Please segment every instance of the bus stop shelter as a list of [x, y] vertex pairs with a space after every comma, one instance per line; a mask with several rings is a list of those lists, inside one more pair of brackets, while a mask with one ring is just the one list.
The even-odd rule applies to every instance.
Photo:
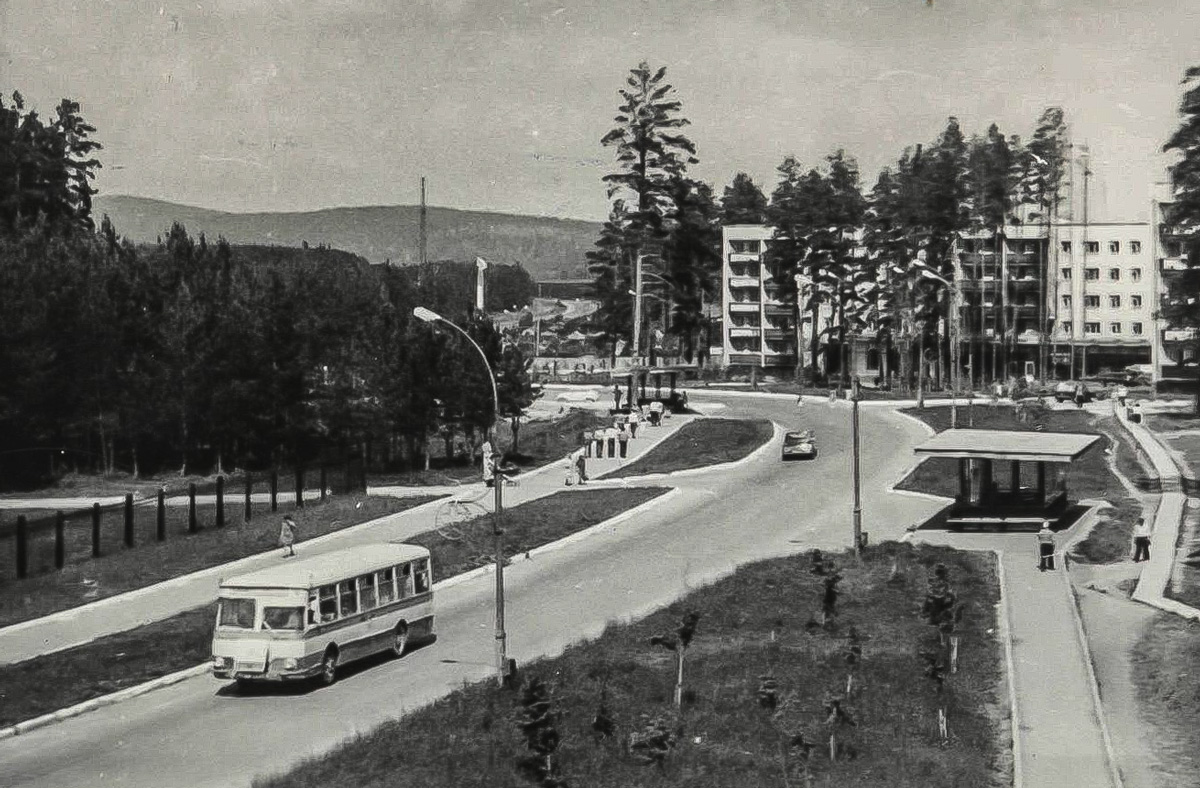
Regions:
[[674, 412], [678, 412], [686, 408], [687, 402], [686, 394], [677, 390], [677, 384], [680, 374], [684, 370], [680, 368], [648, 368], [640, 367], [632, 370], [613, 372], [611, 378], [617, 386], [625, 389], [625, 403], [643, 405], [658, 401]]
[[915, 449], [916, 456], [957, 459], [958, 494], [945, 519], [949, 527], [1039, 527], [1044, 519], [1056, 525], [1070, 505], [1066, 481], [1069, 467], [1100, 439], [1098, 435], [1017, 431], [953, 429], [941, 433]]

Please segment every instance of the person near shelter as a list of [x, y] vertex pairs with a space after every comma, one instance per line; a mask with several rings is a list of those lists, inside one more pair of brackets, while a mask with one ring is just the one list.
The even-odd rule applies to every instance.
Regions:
[[593, 435], [591, 431], [584, 431], [582, 434], [582, 440], [583, 448], [586, 457], [591, 457], [593, 452]]
[[604, 433], [602, 429], [596, 429], [591, 433], [595, 443], [594, 452], [594, 456], [599, 459], [604, 457]]
[[640, 421], [640, 413], [638, 409], [631, 407], [627, 419], [628, 426], [631, 438], [636, 439], [637, 435], [637, 431]]
[[1152, 529], [1150, 525], [1144, 517], [1139, 517], [1133, 534], [1134, 548], [1133, 562], [1139, 562], [1150, 559], [1150, 550], [1152, 534]]
[[664, 407], [662, 402], [657, 400], [650, 403], [650, 422], [652, 426], [661, 426], [662, 415]]
[[617, 437], [619, 445], [619, 455], [621, 459], [627, 458], [628, 442], [630, 438], [630, 433], [628, 429], [628, 425], [624, 420], [617, 424], [618, 433]]
[[1082, 382], [1076, 384], [1074, 391], [1074, 400], [1078, 408], [1082, 409], [1086, 397], [1085, 388]]
[[614, 384], [613, 389], [614, 409], [620, 409], [620, 405], [622, 396], [622, 393], [618, 384]]
[[285, 515], [282, 521], [279, 536], [279, 546], [285, 550], [284, 555], [286, 557], [295, 555], [294, 548], [298, 527], [291, 515]]
[[1039, 570], [1043, 571], [1055, 569], [1055, 541], [1053, 532], [1051, 530], [1049, 520], [1043, 520], [1041, 529], [1037, 532], [1037, 536], [1039, 555]]
[[482, 470], [484, 483], [488, 487], [494, 487], [495, 483], [495, 461], [493, 448], [489, 440], [485, 440], [482, 449]]
[[616, 444], [618, 435], [617, 431], [614, 427], [610, 427], [604, 430], [605, 441], [607, 445], [607, 456], [611, 458], [615, 457], [617, 449]]
[[574, 455], [575, 467], [575, 471], [578, 484], [585, 484], [589, 479], [586, 470], [586, 459], [583, 450], [581, 449], [576, 451]]
[[1123, 384], [1119, 384], [1116, 388], [1115, 395], [1118, 404], [1121, 408], [1125, 407], [1129, 392], [1127, 387]]

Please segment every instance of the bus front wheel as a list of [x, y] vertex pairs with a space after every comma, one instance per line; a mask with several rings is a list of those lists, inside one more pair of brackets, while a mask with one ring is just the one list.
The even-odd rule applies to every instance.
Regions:
[[331, 648], [326, 651], [322, 661], [320, 676], [319, 677], [322, 684], [326, 686], [332, 685], [336, 681], [337, 673], [338, 654], [336, 649]]
[[408, 626], [403, 622], [398, 624], [395, 630], [392, 646], [392, 651], [395, 657], [401, 657], [405, 652], [407, 647], [409, 636]]

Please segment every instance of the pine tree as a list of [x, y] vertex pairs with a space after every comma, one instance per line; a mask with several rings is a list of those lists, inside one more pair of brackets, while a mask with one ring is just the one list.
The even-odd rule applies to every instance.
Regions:
[[[1040, 222], [1048, 239], [1052, 222], [1056, 217], [1061, 198], [1061, 188], [1067, 166], [1068, 134], [1062, 107], [1047, 107], [1039, 118], [1034, 134], [1024, 152], [1020, 202], [1034, 206], [1028, 220]], [[1039, 279], [1039, 365], [1039, 378], [1046, 375], [1046, 336], [1048, 328], [1047, 291], [1052, 270], [1047, 256], [1049, 252], [1048, 245], [1042, 244], [1039, 248], [1039, 268], [1042, 273]]]
[[[1172, 233], [1182, 238], [1187, 258], [1185, 270], [1173, 274], [1167, 281], [1167, 292], [1162, 298], [1160, 312], [1169, 329], [1191, 329], [1195, 337], [1196, 357], [1200, 358], [1200, 292], [1200, 66], [1194, 66], [1187, 69], [1182, 83], [1185, 87], [1180, 107], [1181, 123], [1164, 146], [1164, 152], [1178, 151], [1179, 156], [1170, 169], [1174, 201], [1170, 204], [1165, 219]], [[1200, 380], [1198, 380], [1195, 410], [1200, 415]]]
[[742, 224], [761, 224], [765, 222], [768, 201], [762, 190], [756, 185], [748, 174], [739, 171], [735, 176], [731, 184], [725, 187], [721, 201], [721, 221], [723, 225]]

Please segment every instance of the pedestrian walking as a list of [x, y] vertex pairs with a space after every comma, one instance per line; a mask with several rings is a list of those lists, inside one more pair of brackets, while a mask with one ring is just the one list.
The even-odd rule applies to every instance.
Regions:
[[617, 429], [610, 427], [604, 430], [607, 447], [607, 455], [610, 459], [616, 456]]
[[1119, 384], [1116, 388], [1115, 394], [1119, 407], [1123, 409], [1126, 405], [1126, 401], [1129, 393], [1128, 388], [1123, 384]]
[[631, 408], [627, 418], [627, 421], [631, 439], [636, 439], [637, 435], [637, 431], [640, 421], [640, 412], [635, 408]]
[[591, 457], [593, 450], [593, 439], [592, 432], [588, 431], [584, 431], [582, 434], [582, 440], [583, 448], [586, 457]]
[[661, 426], [662, 415], [664, 407], [662, 402], [657, 400], [650, 403], [650, 422], [652, 426]]
[[602, 429], [595, 429], [592, 434], [595, 443], [594, 456], [599, 459], [604, 457], [603, 445], [604, 443], [604, 434]]
[[297, 525], [291, 515], [285, 515], [282, 521], [279, 536], [279, 546], [285, 550], [284, 557], [295, 556], [294, 545], [298, 529]]
[[1074, 400], [1078, 408], [1082, 409], [1086, 395], [1084, 386], [1082, 382], [1076, 384], [1074, 392]]
[[619, 410], [621, 401], [622, 395], [619, 385], [614, 384], [613, 389], [614, 409]]
[[575, 467], [577, 480], [580, 485], [586, 484], [589, 478], [586, 471], [586, 459], [582, 450], [578, 450], [574, 455], [575, 463]]
[[625, 422], [620, 423], [617, 437], [619, 445], [619, 455], [621, 459], [627, 458], [628, 442], [630, 438], [630, 433]]
[[1037, 532], [1037, 537], [1039, 556], [1039, 571], [1055, 570], [1055, 542], [1054, 535], [1050, 528], [1050, 520], [1044, 520], [1041, 529]]
[[1133, 562], [1139, 562], [1150, 559], [1150, 550], [1152, 534], [1152, 529], [1150, 525], [1144, 517], [1139, 517], [1134, 532], [1134, 551]]

